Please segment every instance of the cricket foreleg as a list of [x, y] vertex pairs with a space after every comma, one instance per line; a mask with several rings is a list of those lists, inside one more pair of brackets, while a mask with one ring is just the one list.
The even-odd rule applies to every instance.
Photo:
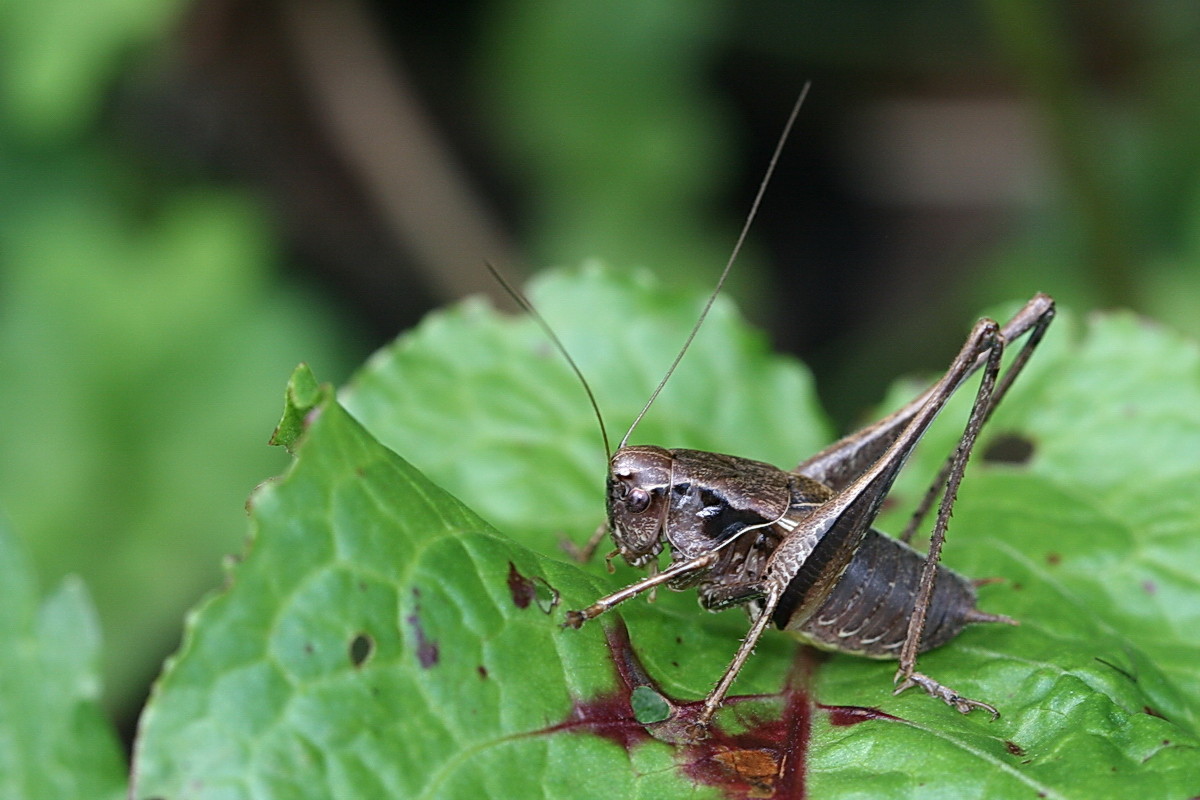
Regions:
[[703, 708], [694, 723], [696, 738], [702, 738], [710, 723], [713, 716], [728, 693], [736, 677], [753, 651], [758, 640], [770, 622], [779, 597], [773, 592], [768, 592], [764, 599], [763, 605], [732, 661], [721, 678], [705, 700]]
[[578, 628], [585, 622], [598, 616], [624, 601], [688, 573], [703, 569], [711, 565], [719, 555], [717, 551], [712, 551], [689, 561], [675, 563], [662, 572], [652, 575], [598, 600], [591, 605], [579, 611], [568, 611], [563, 624], [564, 627]]

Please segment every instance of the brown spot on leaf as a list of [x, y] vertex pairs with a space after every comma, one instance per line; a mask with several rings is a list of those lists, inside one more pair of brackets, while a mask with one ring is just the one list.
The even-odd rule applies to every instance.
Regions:
[[751, 788], [750, 797], [772, 797], [774, 793], [774, 785], [779, 772], [779, 764], [776, 758], [777, 752], [771, 749], [741, 749], [718, 752], [713, 757], [729, 775], [748, 784]]
[[1049, 566], [1058, 566], [1062, 560], [1061, 554], [1054, 552], [1050, 552], [1046, 554], [1046, 561]]
[[1035, 450], [1035, 444], [1030, 438], [1016, 433], [1011, 432], [1000, 434], [992, 438], [982, 453], [982, 458], [985, 462], [1018, 465], [1025, 465], [1031, 460]]
[[1162, 719], [1167, 719], [1162, 713], [1151, 707], [1147, 705], [1144, 705], [1142, 710], [1145, 714], [1156, 717]]
[[486, 680], [489, 676], [488, 670], [482, 664], [477, 667], [477, 673], [479, 674], [480, 678]]
[[1011, 740], [1005, 740], [1004, 744], [1008, 752], [1013, 755], [1020, 757], [1026, 754], [1023, 748]]
[[[525, 609], [532, 603], [536, 601], [540, 610], [549, 615], [559, 603], [559, 593], [544, 579], [539, 576], [532, 578], [525, 576], [518, 571], [514, 563], [509, 561], [509, 569], [506, 581], [514, 604], [519, 609]], [[539, 593], [539, 583], [544, 590]]]
[[525, 609], [532, 603], [536, 595], [536, 587], [533, 581], [520, 573], [514, 563], [510, 561], [507, 579], [507, 583], [514, 605], [520, 609]]

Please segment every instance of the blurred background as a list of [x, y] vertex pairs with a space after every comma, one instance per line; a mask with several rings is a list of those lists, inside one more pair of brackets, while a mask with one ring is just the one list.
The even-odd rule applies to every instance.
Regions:
[[184, 611], [219, 582], [222, 557], [240, 551], [247, 527], [242, 504], [254, 485], [286, 468], [286, 455], [266, 446], [291, 368], [304, 359], [323, 380], [343, 381], [368, 354], [437, 306], [474, 292], [498, 295], [482, 265], [488, 259], [513, 276], [591, 258], [652, 270], [666, 280], [706, 287], [724, 263], [790, 107], [806, 79], [814, 83], [731, 289], [749, 316], [814, 368], [827, 410], [844, 427], [859, 419], [898, 373], [941, 368], [981, 309], [1046, 290], [1076, 310], [1124, 306], [1200, 333], [1200, 5], [1191, 0], [1072, 3], [1037, 0], [871, 2], [654, 0], [391, 3], [380, 0], [9, 0], [0, 9], [0, 513], [29, 545], [47, 587], [69, 572], [83, 575], [98, 604], [105, 640], [106, 701], [127, 735], [162, 659], [177, 645]]

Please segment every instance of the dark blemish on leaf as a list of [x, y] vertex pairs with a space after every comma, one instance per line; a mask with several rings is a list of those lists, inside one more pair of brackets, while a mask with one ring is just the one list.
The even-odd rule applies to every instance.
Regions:
[[872, 707], [848, 706], [830, 706], [818, 704], [819, 708], [829, 713], [829, 721], [831, 725], [842, 727], [856, 725], [871, 720], [903, 721], [902, 719]]
[[677, 645], [681, 645], [683, 642], [682, 638], [679, 636], [675, 636], [675, 641]]
[[519, 609], [526, 609], [531, 603], [536, 601], [538, 607], [543, 613], [551, 614], [560, 601], [559, 592], [544, 579], [539, 576], [531, 578], [522, 575], [510, 560], [507, 578], [507, 584], [514, 604]]
[[1046, 562], [1051, 566], [1058, 566], [1062, 560], [1062, 556], [1056, 552], [1050, 552], [1046, 554]]
[[1147, 705], [1144, 705], [1142, 710], [1145, 714], [1159, 718], [1165, 720], [1166, 718], [1162, 713], [1151, 707]]
[[479, 674], [480, 678], [486, 680], [489, 676], [488, 670], [482, 664], [477, 667], [477, 673]]
[[1015, 465], [1025, 465], [1031, 460], [1035, 450], [1035, 445], [1032, 439], [1026, 436], [1011, 432], [998, 434], [991, 440], [983, 451], [982, 458], [985, 462]]
[[415, 587], [413, 587], [411, 591], [412, 595], [415, 599], [420, 597], [420, 593], [419, 588]]
[[1157, 590], [1157, 586], [1155, 582], [1150, 580], [1146, 580], [1142, 582], [1141, 587], [1143, 591], [1150, 595], [1156, 594]]
[[519, 609], [525, 609], [531, 604], [536, 595], [536, 587], [533, 581], [520, 573], [510, 560], [507, 578], [507, 584], [514, 604]]
[[311, 642], [305, 642], [303, 649], [306, 654], [312, 654], [315, 648]]
[[1019, 582], [1015, 582], [1011, 585], [1013, 590], [1018, 591], [1023, 590], [1023, 584]]
[[355, 467], [355, 473], [357, 477], [361, 478], [365, 477], [366, 473], [365, 467], [360, 466]]
[[670, 662], [673, 667], [677, 668], [679, 667], [679, 663], [676, 661], [672, 661]]
[[1165, 748], [1166, 747], [1171, 745], [1171, 741], [1168, 739], [1164, 739], [1162, 740], [1162, 744]]
[[356, 668], [362, 667], [374, 652], [375, 644], [373, 637], [365, 633], [358, 633], [351, 641], [349, 647], [349, 657], [352, 665]]
[[1014, 742], [1010, 740], [1005, 740], [1004, 744], [1008, 752], [1013, 755], [1020, 757], [1026, 755], [1025, 750]]
[[[427, 669], [437, 664], [439, 659], [439, 652], [437, 643], [427, 637], [420, 623], [419, 615], [420, 607], [416, 604], [412, 613], [404, 619], [412, 628], [416, 644], [416, 654], [420, 666]], [[420, 597], [418, 589], [414, 587], [412, 591], [414, 597]]]

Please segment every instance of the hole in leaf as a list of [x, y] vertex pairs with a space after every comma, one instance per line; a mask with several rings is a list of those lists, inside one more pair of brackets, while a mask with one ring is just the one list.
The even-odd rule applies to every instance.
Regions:
[[351, 641], [349, 647], [349, 657], [352, 664], [355, 668], [361, 668], [374, 652], [375, 644], [373, 638], [369, 635], [365, 633], [358, 633]]

